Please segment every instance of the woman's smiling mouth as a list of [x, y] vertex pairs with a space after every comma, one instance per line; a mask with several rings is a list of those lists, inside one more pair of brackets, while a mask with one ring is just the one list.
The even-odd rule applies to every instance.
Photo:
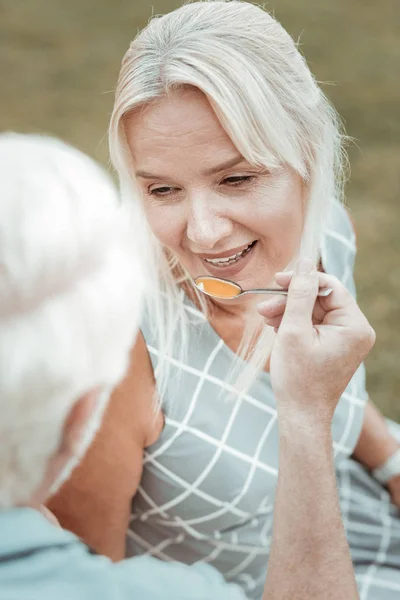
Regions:
[[220, 274], [222, 270], [226, 276], [236, 275], [249, 261], [258, 240], [256, 240], [242, 247], [242, 249], [230, 251], [212, 257], [212, 255], [204, 255], [200, 256], [203, 263], [211, 274]]

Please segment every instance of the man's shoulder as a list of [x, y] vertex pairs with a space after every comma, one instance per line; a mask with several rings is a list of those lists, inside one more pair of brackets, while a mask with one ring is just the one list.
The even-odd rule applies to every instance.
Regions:
[[[177, 562], [165, 562], [149, 556], [142, 556], [122, 561], [114, 566], [121, 589], [124, 589], [124, 582], [128, 584], [125, 592], [129, 592], [129, 587], [134, 579], [137, 598], [151, 600], [246, 600], [244, 593], [238, 586], [226, 582], [221, 574], [212, 566], [202, 563], [197, 563], [193, 565], [187, 565]], [[121, 596], [128, 598], [128, 594]]]
[[76, 536], [51, 524], [40, 514], [30, 509], [16, 509], [12, 511], [0, 511], [0, 585], [2, 597], [17, 600], [52, 600], [56, 598], [60, 600], [132, 600], [140, 599], [153, 600], [215, 600], [245, 600], [243, 593], [237, 586], [227, 584], [219, 573], [208, 565], [200, 564], [189, 566], [178, 563], [164, 563], [152, 557], [146, 556], [124, 560], [115, 564], [105, 557], [91, 554], [89, 550]]
[[356, 253], [356, 239], [352, 220], [349, 211], [344, 205], [337, 202], [333, 202], [330, 207], [329, 213], [325, 221], [323, 233], [321, 240], [321, 258], [324, 269], [327, 273], [334, 275], [355, 295], [355, 286], [353, 278], [354, 265]]
[[88, 549], [76, 536], [51, 524], [39, 513], [31, 509], [22, 508], [0, 512], [0, 586], [5, 598], [39, 600], [50, 600], [56, 597], [60, 600], [66, 600], [72, 597], [77, 600], [86, 600], [92, 597], [98, 600], [111, 598], [107, 594], [113, 581], [108, 581], [109, 561], [105, 558], [92, 556]]

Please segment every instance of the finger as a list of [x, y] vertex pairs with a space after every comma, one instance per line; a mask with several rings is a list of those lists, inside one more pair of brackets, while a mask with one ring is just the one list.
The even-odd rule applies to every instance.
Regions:
[[[273, 317], [265, 317], [264, 320], [267, 325], [276, 329], [280, 327], [284, 313], [282, 313]], [[318, 311], [314, 310], [312, 320], [312, 325], [321, 325], [323, 321], [324, 317], [326, 313], [323, 310], [321, 316], [318, 316]], [[317, 306], [317, 301], [316, 304]]]
[[[282, 317], [286, 307], [286, 296], [280, 296], [268, 301], [260, 303], [257, 307], [259, 314], [264, 317], [266, 323], [270, 326], [270, 320], [276, 317]], [[326, 314], [326, 312], [321, 305], [319, 296], [315, 303], [313, 311], [312, 320], [313, 324], [321, 324]]]
[[[331, 304], [333, 306], [345, 300], [347, 301], [352, 297], [350, 293], [336, 277], [332, 275], [320, 272], [317, 273], [320, 288], [333, 288], [335, 293], [325, 297], [320, 297], [321, 300], [329, 299], [331, 302], [334, 297], [335, 301]], [[292, 270], [287, 272], [280, 272], [275, 274], [275, 280], [281, 287], [288, 288], [292, 279], [294, 274]]]
[[320, 283], [321, 287], [328, 287], [332, 289], [332, 293], [327, 296], [319, 298], [321, 305], [326, 312], [330, 312], [344, 309], [351, 310], [351, 312], [357, 311], [359, 310], [355, 299], [349, 291], [338, 278], [332, 275], [322, 274], [321, 272], [320, 277]]
[[269, 318], [265, 318], [265, 321], [266, 325], [275, 329], [278, 329], [280, 326], [282, 321], [283, 315], [283, 314], [277, 316]]
[[[324, 316], [323, 313], [326, 313], [342, 309], [347, 309], [352, 314], [358, 311], [357, 303], [354, 298], [344, 285], [334, 276], [325, 273], [317, 272], [319, 284], [319, 288], [332, 288], [332, 293], [324, 297], [318, 297], [314, 315], [316, 319], [322, 321]], [[282, 287], [288, 287], [293, 276], [293, 272], [282, 272], [275, 275], [276, 282]]]
[[312, 321], [313, 319], [313, 324], [320, 324], [322, 323], [324, 319], [326, 314], [326, 310], [323, 307], [320, 301], [321, 297], [317, 297], [314, 307]]
[[285, 271], [283, 272], [277, 272], [275, 275], [275, 280], [278, 284], [280, 286], [285, 289], [287, 289], [288, 288], [294, 272], [292, 271]]
[[[282, 272], [277, 272], [275, 275], [275, 279], [279, 286], [287, 289], [294, 274], [294, 271], [286, 271]], [[329, 278], [333, 276], [319, 271], [317, 273], [320, 287], [327, 287]]]
[[261, 316], [266, 317], [274, 317], [278, 315], [283, 315], [285, 309], [286, 303], [286, 296], [275, 296], [261, 303], [257, 306], [257, 310]]
[[291, 279], [288, 291], [287, 302], [285, 312], [282, 320], [281, 327], [299, 327], [303, 329], [305, 334], [307, 330], [311, 333], [312, 325], [312, 318], [314, 307], [317, 297], [319, 285], [319, 280], [317, 272], [311, 260], [309, 259], [300, 259], [297, 263], [295, 272]]
[[[275, 279], [279, 286], [285, 289], [287, 289], [293, 276], [294, 272], [292, 271], [286, 271], [282, 272], [277, 272], [275, 275]], [[322, 272], [318, 272], [319, 283], [319, 287], [322, 288], [328, 287], [328, 280], [330, 276]]]

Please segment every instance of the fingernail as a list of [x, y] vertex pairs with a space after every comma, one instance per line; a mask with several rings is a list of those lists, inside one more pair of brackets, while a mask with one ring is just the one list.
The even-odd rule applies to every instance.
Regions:
[[312, 260], [308, 258], [302, 258], [300, 259], [299, 259], [296, 265], [296, 274], [299, 275], [303, 275], [310, 274], [313, 270], [314, 266]]

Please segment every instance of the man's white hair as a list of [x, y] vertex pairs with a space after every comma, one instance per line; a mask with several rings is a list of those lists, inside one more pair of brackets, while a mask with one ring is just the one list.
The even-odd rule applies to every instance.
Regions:
[[[124, 128], [124, 119], [131, 112], [176, 90], [190, 86], [197, 88], [205, 94], [226, 132], [243, 157], [253, 164], [265, 166], [289, 165], [303, 178], [308, 190], [307, 213], [299, 254], [318, 260], [321, 234], [331, 201], [342, 199], [343, 179], [340, 123], [336, 113], [320, 89], [291, 37], [271, 15], [249, 2], [207, 0], [187, 4], [165, 16], [155, 17], [131, 44], [123, 59], [109, 131], [111, 157], [119, 175], [122, 194], [132, 201], [139, 199], [138, 187], [133, 178], [131, 161]], [[183, 354], [188, 338], [188, 327], [182, 298], [176, 278], [176, 260], [169, 260], [153, 235], [152, 259], [154, 280], [159, 292], [153, 292], [147, 303], [153, 324], [160, 357], [158, 380], [162, 391], [165, 387], [169, 376], [168, 358], [179, 347]], [[266, 327], [254, 351], [248, 379], [244, 378], [248, 386], [265, 363], [271, 344], [271, 329]], [[249, 352], [252, 337], [259, 326], [259, 320], [249, 329], [246, 343], [242, 344], [242, 358]], [[188, 274], [183, 273], [188, 285], [193, 285]]]
[[109, 392], [121, 379], [127, 367], [130, 348], [134, 342], [144, 281], [130, 231], [131, 220], [125, 218], [113, 185], [107, 174], [87, 156], [58, 140], [42, 136], [5, 133], [0, 138], [0, 508], [27, 503], [43, 479], [49, 459], [59, 448], [66, 419], [76, 401], [91, 390], [101, 390], [96, 424], [86, 436], [84, 447], [90, 442]]

